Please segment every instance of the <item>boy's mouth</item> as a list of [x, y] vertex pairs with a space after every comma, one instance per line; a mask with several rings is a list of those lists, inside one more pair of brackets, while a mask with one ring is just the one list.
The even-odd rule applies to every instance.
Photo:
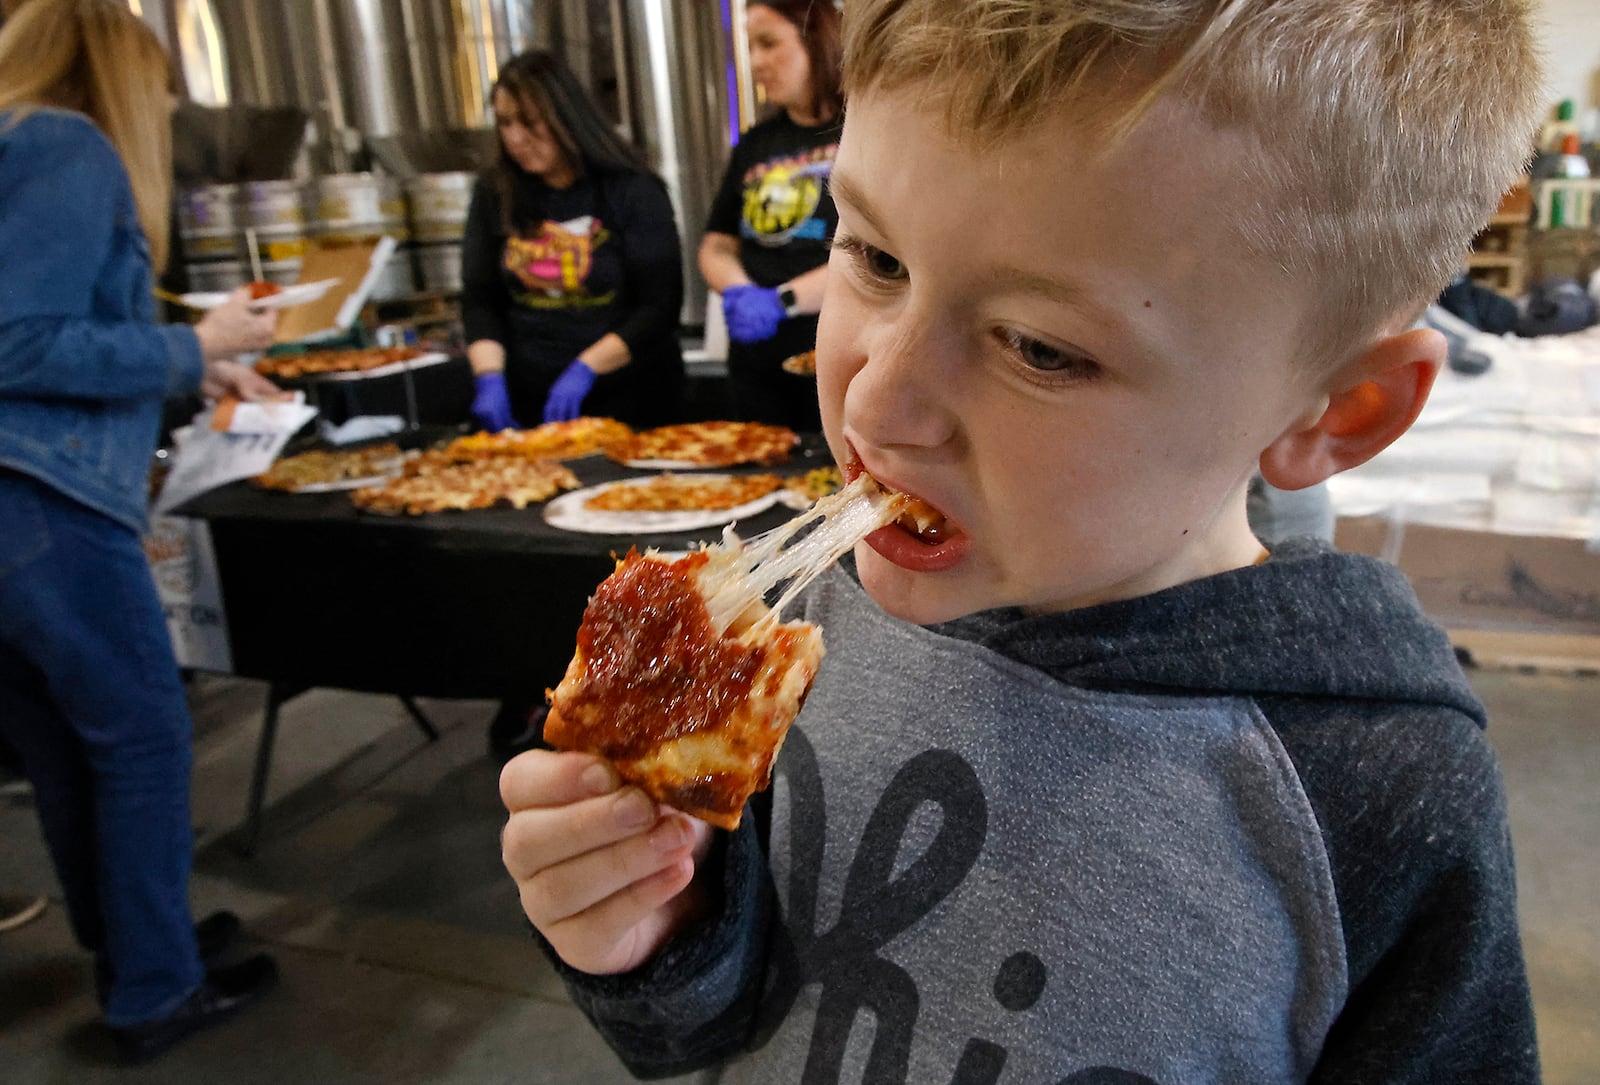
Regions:
[[962, 529], [926, 500], [871, 475], [858, 460], [852, 459], [843, 465], [842, 472], [847, 483], [862, 474], [870, 475], [886, 492], [903, 494], [909, 500], [906, 510], [893, 524], [872, 533], [865, 540], [871, 547], [894, 564], [917, 571], [939, 571], [959, 563], [965, 556], [969, 542]]
[[959, 533], [944, 515], [924, 500], [913, 495], [908, 495], [909, 501], [907, 509], [898, 519], [895, 525], [928, 545], [938, 545]]

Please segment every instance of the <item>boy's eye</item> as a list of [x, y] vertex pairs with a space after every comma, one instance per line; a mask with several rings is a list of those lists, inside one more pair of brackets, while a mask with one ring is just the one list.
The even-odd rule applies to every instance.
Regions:
[[907, 277], [906, 269], [900, 260], [889, 253], [854, 237], [839, 233], [835, 239], [834, 246], [848, 253], [856, 263], [875, 279], [886, 281], [898, 281]]
[[870, 245], [863, 245], [863, 258], [874, 274], [883, 279], [900, 279], [905, 277], [905, 268], [897, 258], [882, 250]]
[[1066, 373], [1082, 377], [1091, 377], [1099, 374], [1100, 366], [1094, 360], [1074, 351], [1059, 348], [1011, 330], [1002, 330], [1001, 337], [1022, 362], [1030, 368], [1041, 372]]

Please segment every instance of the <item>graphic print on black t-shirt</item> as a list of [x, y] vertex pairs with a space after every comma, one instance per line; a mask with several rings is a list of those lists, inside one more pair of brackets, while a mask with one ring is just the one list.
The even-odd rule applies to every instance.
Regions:
[[590, 294], [587, 286], [596, 251], [611, 239], [611, 234], [597, 216], [586, 215], [563, 222], [545, 220], [532, 234], [508, 237], [504, 252], [504, 267], [526, 291], [514, 294], [516, 303], [532, 309], [584, 308], [609, 304], [616, 298], [614, 289], [599, 295]]
[[766, 247], [778, 247], [794, 239], [825, 241], [829, 225], [816, 214], [823, 197], [838, 145], [830, 145], [766, 160], [751, 167], [743, 177], [744, 195], [741, 233]]

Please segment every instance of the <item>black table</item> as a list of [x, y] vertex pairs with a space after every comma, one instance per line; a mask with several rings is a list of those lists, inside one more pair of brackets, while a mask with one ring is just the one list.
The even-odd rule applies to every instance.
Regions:
[[[398, 695], [426, 734], [432, 729], [412, 700], [418, 696], [538, 701], [559, 679], [569, 661], [587, 598], [631, 546], [672, 551], [721, 536], [720, 525], [693, 532], [650, 535], [583, 535], [545, 524], [541, 506], [395, 517], [360, 512], [345, 493], [281, 495], [240, 483], [200, 496], [175, 512], [208, 521], [223, 595], [235, 674], [271, 683], [246, 830], [246, 847], [253, 845], [280, 704], [302, 690], [327, 687]], [[787, 465], [728, 469], [728, 473], [799, 473], [832, 462], [819, 435], [808, 435]], [[567, 462], [584, 486], [648, 474], [593, 456]], [[794, 514], [781, 504], [739, 525], [746, 535], [775, 526]], [[438, 428], [422, 430], [413, 440], [432, 441], [452, 434]]]

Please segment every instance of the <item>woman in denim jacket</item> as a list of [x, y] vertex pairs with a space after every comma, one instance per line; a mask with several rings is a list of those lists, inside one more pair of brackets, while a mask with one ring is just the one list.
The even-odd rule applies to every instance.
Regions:
[[155, 325], [150, 273], [164, 263], [170, 200], [170, 69], [160, 43], [128, 7], [106, 0], [0, 0], [9, 16], [0, 27], [0, 734], [21, 754], [77, 938], [94, 956], [106, 1021], [132, 1057], [146, 1057], [231, 1012], [276, 976], [270, 957], [207, 972], [202, 955], [237, 929], [237, 919], [221, 912], [195, 929], [186, 898], [192, 851], [189, 802], [192, 728], [161, 608], [140, 543], [150, 465], [164, 397], [193, 390], [255, 399], [276, 389], [230, 357], [269, 345], [274, 318], [252, 310], [244, 289], [194, 327]]

